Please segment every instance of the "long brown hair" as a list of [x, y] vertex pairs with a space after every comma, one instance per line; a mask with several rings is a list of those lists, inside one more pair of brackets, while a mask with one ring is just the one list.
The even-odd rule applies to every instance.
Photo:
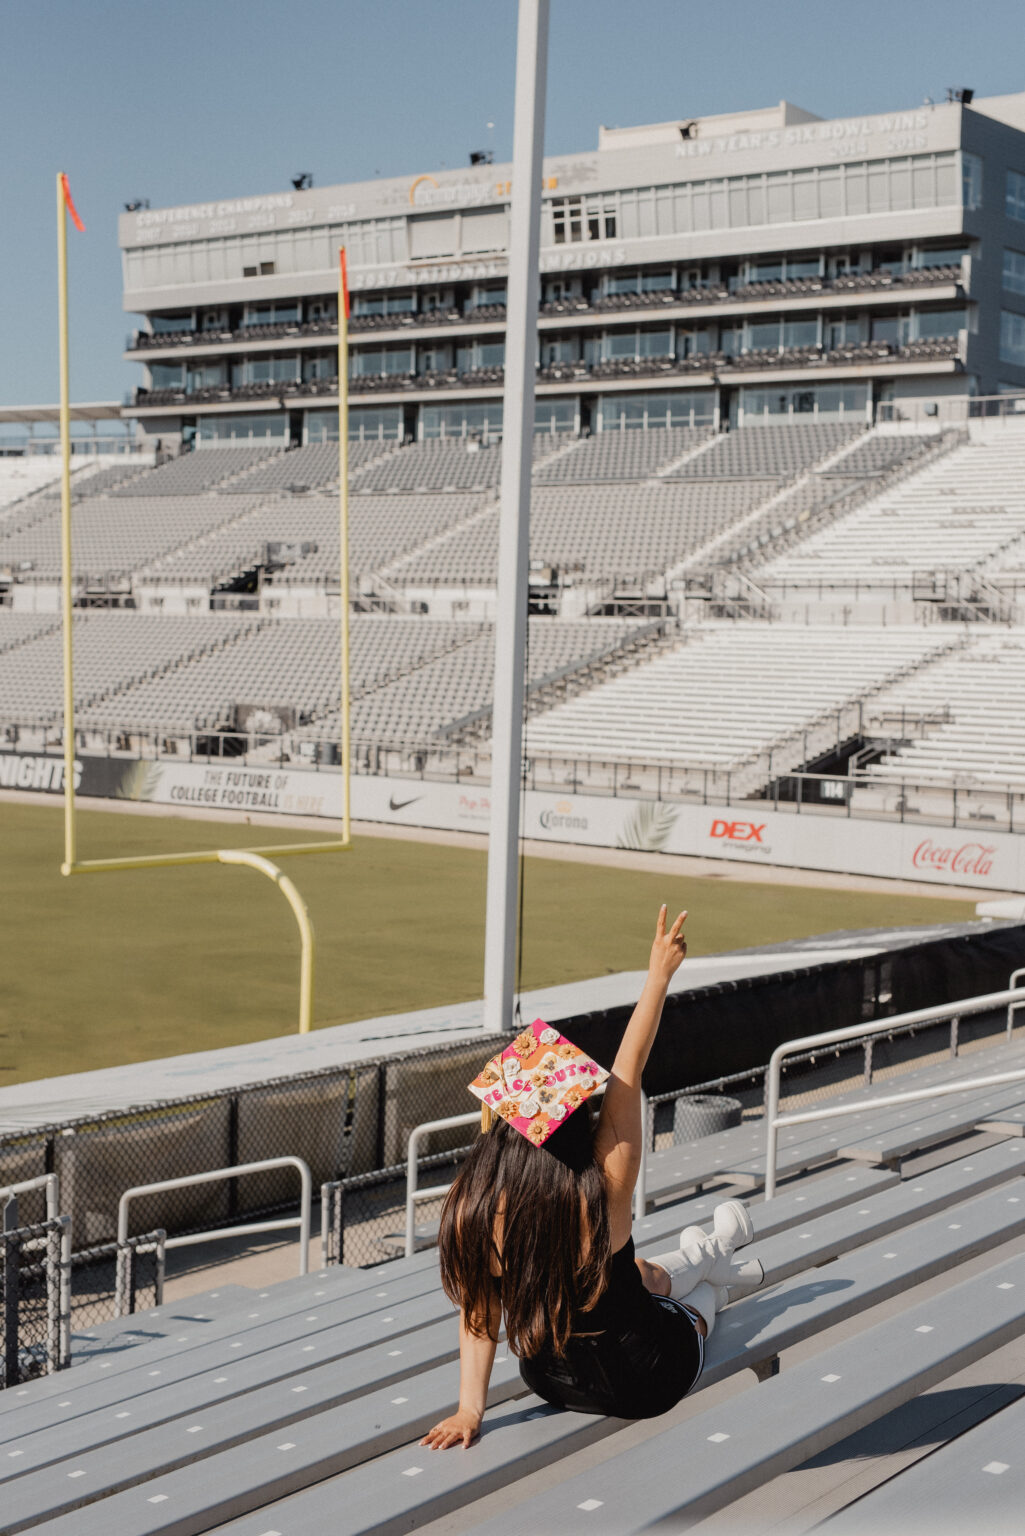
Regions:
[[[606, 1287], [611, 1256], [611, 1237], [604, 1176], [595, 1159], [590, 1106], [583, 1106], [539, 1148], [500, 1119], [475, 1142], [453, 1183], [442, 1212], [439, 1240], [442, 1285], [447, 1295], [462, 1308], [468, 1331], [479, 1337], [490, 1336], [490, 1312], [496, 1286], [500, 1294], [510, 1348], [520, 1357], [536, 1356], [547, 1343], [558, 1357], [565, 1354], [576, 1311], [591, 1308]], [[501, 1229], [501, 1247], [496, 1240], [496, 1227]]]

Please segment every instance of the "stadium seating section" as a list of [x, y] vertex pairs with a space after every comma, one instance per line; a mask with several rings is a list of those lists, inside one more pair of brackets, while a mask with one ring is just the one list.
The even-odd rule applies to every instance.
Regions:
[[[721, 431], [692, 426], [536, 436], [529, 554], [538, 584], [557, 594], [552, 615], [531, 620], [529, 753], [535, 758], [629, 764], [639, 772], [664, 765], [730, 772], [740, 794], [800, 765], [842, 707], [858, 703], [885, 750], [863, 773], [858, 803], [870, 810], [874, 784], [906, 777], [926, 786], [1025, 787], [1025, 739], [1012, 706], [1025, 684], [1025, 635], [1015, 603], [1025, 583], [1025, 438], [1018, 422], [987, 433], [904, 431], [802, 420]], [[125, 604], [121, 610], [80, 607], [76, 624], [76, 691], [82, 729], [176, 735], [230, 727], [238, 703], [290, 708], [297, 724], [287, 750], [302, 754], [338, 734], [336, 602], [340, 570], [337, 505], [338, 445], [328, 442], [290, 450], [274, 444], [201, 448], [153, 468], [135, 458], [76, 463], [73, 482], [76, 600]], [[490, 619], [498, 562], [500, 443], [445, 438], [410, 444], [382, 438], [350, 444], [350, 591], [353, 598], [353, 735], [363, 745], [418, 747], [486, 734], [494, 647]], [[0, 459], [0, 719], [8, 726], [50, 728], [60, 719], [60, 513], [52, 458]], [[662, 602], [680, 612], [654, 646], [642, 630]], [[719, 597], [718, 578], [736, 572], [747, 584]], [[900, 808], [892, 795], [878, 804], [887, 815]]]

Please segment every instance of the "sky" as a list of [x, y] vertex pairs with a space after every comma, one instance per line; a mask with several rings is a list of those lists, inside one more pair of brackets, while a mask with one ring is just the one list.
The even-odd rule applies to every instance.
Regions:
[[[69, 234], [72, 320], [71, 391], [73, 401], [119, 400], [142, 374], [120, 356], [133, 319], [122, 311], [117, 216], [126, 200], [148, 198], [154, 207], [286, 190], [298, 171], [312, 172], [316, 185], [460, 167], [474, 148], [493, 147], [498, 161], [511, 157], [516, 0], [139, 0], [0, 0], [0, 405], [44, 404], [57, 398], [55, 172], [65, 170], [88, 232]], [[621, 126], [765, 106], [784, 97], [823, 117], [876, 113], [943, 99], [948, 85], [993, 95], [1025, 90], [1025, 37], [1021, 0], [862, 0], [853, 5], [818, 0], [704, 0], [552, 0], [545, 152], [568, 153], [595, 148], [599, 123]]]

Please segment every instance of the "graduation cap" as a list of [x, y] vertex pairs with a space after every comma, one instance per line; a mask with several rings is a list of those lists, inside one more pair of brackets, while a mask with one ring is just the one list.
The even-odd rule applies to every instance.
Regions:
[[497, 1115], [539, 1147], [588, 1099], [610, 1075], [596, 1061], [539, 1017], [500, 1054], [492, 1058], [469, 1085], [469, 1091], [482, 1101], [481, 1130], [488, 1130]]

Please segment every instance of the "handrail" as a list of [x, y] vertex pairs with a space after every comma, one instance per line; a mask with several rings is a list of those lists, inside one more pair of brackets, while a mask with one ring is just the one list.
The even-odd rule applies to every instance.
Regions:
[[45, 1187], [46, 1194], [47, 1220], [59, 1220], [59, 1177], [54, 1171], [28, 1180], [0, 1187], [0, 1200]]
[[856, 1105], [836, 1106], [784, 1116], [779, 1115], [780, 1074], [783, 1060], [788, 1056], [826, 1045], [878, 1035], [920, 1024], [959, 1019], [965, 1015], [991, 1011], [1002, 1006], [1025, 1006], [1025, 987], [1018, 987], [896, 1015], [869, 1023], [864, 1023], [784, 1042], [773, 1051], [766, 1073], [766, 1146], [764, 1199], [772, 1199], [775, 1194], [779, 1127], [853, 1113], [858, 1110], [947, 1094], [1006, 1081], [1025, 1079], [1025, 1071], [972, 1080], [896, 1095], [859, 1101]]
[[[1006, 1037], [1009, 1042], [1012, 1038], [1014, 1025], [1013, 1018], [1015, 1012], [1025, 1004], [1019, 1003], [1008, 1003], [1007, 1016]], [[1025, 966], [1013, 971], [1009, 979], [1009, 986], [1014, 987], [1025, 975]]]
[[[418, 1201], [434, 1199], [447, 1194], [453, 1185], [433, 1186], [422, 1188], [418, 1187], [418, 1149], [421, 1137], [435, 1131], [479, 1124], [480, 1111], [465, 1113], [419, 1124], [411, 1130], [407, 1150], [407, 1186], [405, 1216], [404, 1256], [411, 1259], [415, 1252], [415, 1209]], [[634, 1195], [634, 1215], [637, 1220], [646, 1212], [646, 1155], [642, 1160]], [[642, 1145], [647, 1151], [647, 1136], [650, 1122], [648, 1096], [641, 1092]], [[603, 1082], [595, 1093], [602, 1094], [607, 1086]]]
[[128, 1212], [131, 1201], [141, 1196], [189, 1187], [195, 1185], [237, 1178], [247, 1174], [282, 1167], [293, 1167], [298, 1170], [301, 1182], [300, 1216], [238, 1225], [166, 1238], [166, 1248], [189, 1246], [220, 1238], [299, 1227], [299, 1276], [307, 1275], [311, 1226], [312, 1178], [308, 1164], [296, 1156], [282, 1156], [133, 1187], [125, 1191], [119, 1200], [117, 1242], [122, 1245], [128, 1241]]

